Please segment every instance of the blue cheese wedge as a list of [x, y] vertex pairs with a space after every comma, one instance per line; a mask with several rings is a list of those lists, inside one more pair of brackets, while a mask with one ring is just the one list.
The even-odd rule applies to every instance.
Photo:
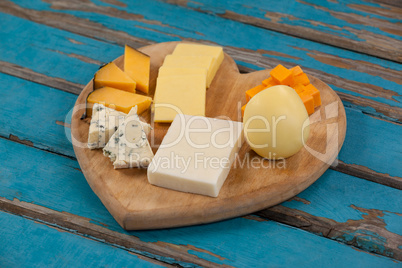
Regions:
[[[88, 142], [88, 148], [93, 149], [102, 148], [106, 145], [110, 138], [115, 132], [118, 128], [119, 124], [124, 120], [127, 114], [120, 112], [110, 108], [106, 107], [102, 104], [95, 103], [93, 107], [92, 116], [89, 129]], [[148, 123], [141, 122], [144, 130], [147, 134], [151, 131], [151, 127]]]
[[112, 162], [115, 169], [139, 167], [140, 168], [148, 166], [154, 155], [147, 139], [147, 134], [138, 116], [136, 107], [134, 107], [120, 124], [116, 132], [112, 136], [106, 145], [103, 150], [104, 155], [109, 157]]

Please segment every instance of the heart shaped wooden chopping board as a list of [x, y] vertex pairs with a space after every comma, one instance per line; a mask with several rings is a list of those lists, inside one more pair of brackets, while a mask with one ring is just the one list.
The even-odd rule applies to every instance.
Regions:
[[[264, 160], [256, 154], [244, 143], [217, 198], [175, 191], [148, 184], [146, 169], [126, 169], [114, 170], [111, 162], [102, 154], [102, 150], [91, 150], [86, 147], [90, 119], [80, 120], [84, 110], [86, 97], [93, 87], [92, 81], [85, 87], [77, 99], [72, 118], [71, 132], [74, 150], [83, 173], [90, 186], [119, 224], [126, 230], [157, 229], [207, 223], [247, 214], [278, 204], [298, 194], [319, 178], [336, 158], [345, 138], [346, 128], [346, 117], [343, 105], [336, 93], [328, 85], [309, 75], [310, 80], [321, 92], [322, 104], [310, 117], [310, 135], [306, 146], [293, 156], [281, 161]], [[269, 69], [246, 74], [240, 74], [236, 64], [231, 57], [226, 54], [224, 60], [207, 92], [206, 109], [206, 117], [219, 117], [241, 122], [240, 108], [245, 102], [245, 91], [259, 84], [269, 76]], [[150, 97], [154, 94], [158, 71], [166, 55], [171, 54], [178, 42], [166, 42], [143, 47], [139, 50], [151, 56]], [[170, 124], [156, 124], [148, 138], [155, 154]], [[150, 124], [152, 112], [148, 110], [139, 116]], [[114, 61], [119, 67], [123, 69], [123, 55]]]

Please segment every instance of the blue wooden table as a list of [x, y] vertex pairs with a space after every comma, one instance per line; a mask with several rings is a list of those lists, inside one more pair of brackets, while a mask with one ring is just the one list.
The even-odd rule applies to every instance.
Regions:
[[[201, 0], [197, 1], [43, 0], [0, 0], [0, 267], [131, 267], [166, 266], [303, 267], [401, 267], [402, 255], [402, 25], [402, 2], [397, 0], [375, 0], [233, 1]], [[337, 164], [332, 167], [308, 189], [282, 204], [249, 215], [211, 224], [162, 230], [140, 231], [125, 231], [115, 221], [89, 187], [76, 160], [69, 138], [70, 114], [78, 94], [101, 64], [108, 62], [123, 54], [125, 43], [138, 48], [155, 42], [187, 40], [224, 46], [226, 52], [234, 58], [242, 72], [271, 68], [279, 64], [289, 67], [296, 65], [330, 85], [342, 99], [347, 114], [347, 133]]]

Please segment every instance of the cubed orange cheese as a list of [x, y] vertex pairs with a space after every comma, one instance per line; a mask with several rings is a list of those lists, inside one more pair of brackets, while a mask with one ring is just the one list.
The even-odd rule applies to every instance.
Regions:
[[279, 64], [279, 65], [274, 68], [270, 73], [271, 77], [275, 80], [274, 81], [282, 85], [291, 85], [293, 81], [293, 78], [292, 71]]
[[292, 71], [292, 72], [294, 76], [300, 75], [300, 74], [304, 73], [300, 66], [295, 66], [289, 69]]
[[244, 116], [244, 112], [247, 104], [246, 104], [241, 107], [241, 111], [242, 117]]
[[308, 115], [310, 115], [314, 113], [314, 101], [312, 96], [303, 92], [304, 93], [300, 93], [299, 95], [303, 102], [307, 111]]
[[92, 107], [94, 103], [101, 103], [106, 106], [122, 112], [127, 113], [131, 110], [131, 108], [137, 105], [137, 113], [139, 114], [148, 109], [152, 101], [152, 98], [146, 96], [128, 92], [113, 88], [109, 87], [104, 87], [94, 91], [88, 96], [87, 101], [87, 111], [88, 115], [91, 115]]
[[266, 86], [262, 84], [258, 85], [257, 86], [246, 91], [246, 102], [247, 102], [258, 93], [266, 88]]
[[135, 93], [136, 82], [133, 80], [114, 63], [110, 62], [97, 71], [94, 77], [94, 87], [95, 89], [103, 87], [111, 87]]
[[294, 86], [293, 87], [298, 94], [303, 93], [301, 92], [305, 91], [305, 86], [301, 84], [297, 84]]
[[310, 82], [308, 76], [304, 73], [301, 74], [297, 76], [295, 76], [294, 75], [293, 82], [294, 85], [299, 84], [306, 85], [310, 84]]
[[150, 65], [150, 57], [147, 55], [137, 50], [126, 45], [124, 55], [124, 70], [129, 76], [132, 79], [136, 82], [138, 90], [143, 92], [147, 94], [149, 90]]
[[307, 84], [309, 85], [305, 86], [305, 92], [313, 97], [314, 101], [314, 106], [317, 107], [321, 105], [321, 99], [319, 90], [314, 86], [311, 84]]
[[262, 81], [262, 84], [266, 86], [266, 87], [270, 87], [278, 84], [278, 83], [274, 81], [272, 77], [270, 77]]

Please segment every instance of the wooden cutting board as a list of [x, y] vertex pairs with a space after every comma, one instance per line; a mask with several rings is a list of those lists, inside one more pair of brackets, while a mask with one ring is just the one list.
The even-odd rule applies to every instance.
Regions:
[[[73, 113], [71, 131], [75, 154], [83, 172], [90, 186], [119, 224], [126, 230], [152, 229], [201, 224], [243, 215], [278, 204], [294, 196], [305, 189], [320, 177], [335, 159], [345, 139], [346, 119], [344, 107], [336, 93], [328, 85], [310, 75], [311, 83], [321, 91], [322, 105], [310, 117], [311, 127], [307, 146], [293, 156], [281, 161], [263, 160], [244, 143], [234, 164], [217, 198], [175, 191], [151, 185], [147, 180], [146, 169], [128, 169], [114, 170], [109, 158], [103, 156], [101, 149], [91, 150], [86, 147], [90, 119], [80, 120], [87, 95], [92, 89], [92, 81], [84, 88], [77, 100]], [[236, 64], [231, 57], [226, 54], [224, 60], [207, 92], [206, 109], [206, 117], [224, 117], [232, 120], [241, 121], [240, 107], [245, 103], [245, 91], [259, 84], [269, 76], [269, 69], [246, 74], [240, 74]], [[143, 47], [141, 51], [151, 56], [150, 95], [153, 97], [158, 70], [167, 54], [171, 54], [178, 42], [166, 42]], [[155, 153], [170, 124], [154, 124], [149, 139]], [[151, 124], [151, 111], [149, 110], [139, 116]], [[114, 61], [119, 67], [123, 68], [123, 55]]]

